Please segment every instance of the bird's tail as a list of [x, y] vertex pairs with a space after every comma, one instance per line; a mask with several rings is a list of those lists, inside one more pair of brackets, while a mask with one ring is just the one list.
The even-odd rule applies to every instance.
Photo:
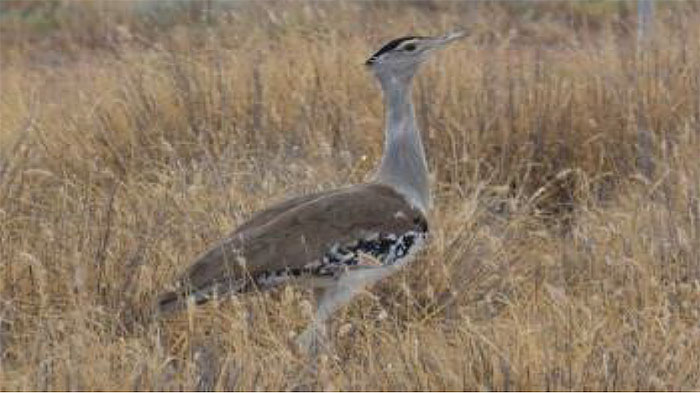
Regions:
[[187, 305], [188, 294], [184, 292], [170, 291], [159, 296], [157, 302], [157, 309], [160, 314], [169, 314], [175, 312], [180, 311], [185, 309]]
[[207, 288], [209, 289], [192, 292], [188, 291], [173, 291], [167, 292], [159, 296], [157, 306], [160, 314], [168, 314], [184, 310], [190, 305], [200, 305], [205, 303], [221, 294], [217, 294], [216, 288]]
[[228, 279], [212, 283], [202, 288], [193, 290], [189, 289], [183, 289], [165, 292], [158, 297], [157, 304], [157, 309], [160, 314], [167, 314], [184, 310], [190, 305], [201, 305], [213, 299], [220, 299], [237, 294], [245, 290], [248, 286], [246, 280], [232, 280]]

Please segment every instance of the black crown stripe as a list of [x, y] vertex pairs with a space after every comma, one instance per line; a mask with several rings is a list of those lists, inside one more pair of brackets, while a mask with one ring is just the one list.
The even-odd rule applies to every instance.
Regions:
[[394, 49], [404, 42], [409, 40], [423, 38], [419, 36], [407, 36], [398, 38], [391, 41], [386, 44], [376, 52], [367, 60], [366, 64], [373, 64], [381, 55]]

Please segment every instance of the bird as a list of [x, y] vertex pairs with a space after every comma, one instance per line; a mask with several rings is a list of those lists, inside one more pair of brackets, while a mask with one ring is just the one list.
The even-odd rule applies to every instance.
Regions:
[[327, 341], [327, 324], [334, 312], [351, 301], [354, 296], [410, 263], [429, 240], [428, 212], [432, 204], [427, 160], [412, 101], [413, 80], [420, 66], [436, 51], [467, 35], [461, 30], [439, 36], [405, 36], [389, 41], [367, 59], [365, 65], [379, 83], [383, 95], [385, 110], [385, 129], [383, 154], [374, 172], [367, 182], [291, 198], [254, 214], [246, 221], [196, 259], [170, 289], [158, 297], [157, 308], [160, 313], [167, 314], [217, 298], [267, 290], [291, 282], [313, 289], [316, 302], [315, 317], [297, 339], [299, 346], [310, 351], [316, 350]]

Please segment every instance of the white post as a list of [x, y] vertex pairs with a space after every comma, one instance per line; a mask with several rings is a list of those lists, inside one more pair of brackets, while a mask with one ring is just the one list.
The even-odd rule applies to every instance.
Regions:
[[652, 23], [654, 15], [654, 0], [638, 0], [637, 4], [638, 18], [638, 24], [637, 28], [638, 36], [638, 50], [645, 46], [650, 38], [652, 33], [653, 27]]
[[647, 55], [653, 31], [654, 4], [654, 0], [637, 0], [637, 61], [636, 73], [637, 105], [637, 164], [643, 176], [647, 179], [651, 179], [654, 170], [652, 158], [653, 136], [652, 132], [649, 128], [645, 104], [640, 89], [640, 73], [644, 72], [648, 69], [645, 64], [648, 64]]

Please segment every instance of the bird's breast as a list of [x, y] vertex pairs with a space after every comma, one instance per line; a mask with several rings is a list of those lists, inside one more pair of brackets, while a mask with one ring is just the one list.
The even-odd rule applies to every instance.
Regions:
[[423, 247], [428, 235], [428, 231], [412, 230], [399, 235], [391, 233], [378, 233], [345, 245], [334, 245], [328, 249], [320, 260], [311, 262], [301, 268], [285, 268], [261, 272], [253, 278], [258, 289], [265, 289], [277, 286], [299, 278], [309, 279], [313, 282], [318, 281], [320, 286], [327, 285], [327, 281], [337, 279], [350, 270], [377, 267], [400, 267], [411, 261], [414, 254]]

